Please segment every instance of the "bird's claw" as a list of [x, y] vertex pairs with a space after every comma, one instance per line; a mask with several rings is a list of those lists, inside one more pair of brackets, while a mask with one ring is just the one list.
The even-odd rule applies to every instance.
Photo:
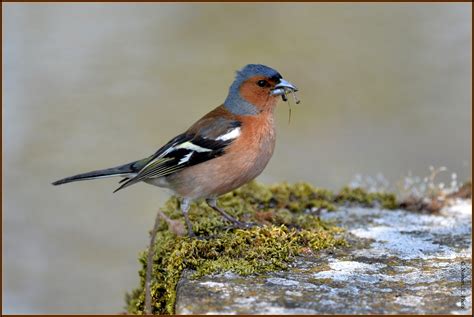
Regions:
[[255, 227], [261, 227], [261, 225], [256, 223], [252, 223], [237, 221], [233, 222], [232, 221], [233, 228], [245, 229], [249, 229]]

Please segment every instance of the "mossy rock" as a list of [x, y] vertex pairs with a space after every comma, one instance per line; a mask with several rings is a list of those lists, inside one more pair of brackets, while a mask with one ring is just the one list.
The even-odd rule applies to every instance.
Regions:
[[[168, 229], [166, 222], [162, 221], [157, 234], [153, 261], [151, 290], [153, 314], [173, 314], [176, 297], [176, 286], [183, 270], [188, 269], [196, 270], [195, 277], [228, 271], [243, 275], [256, 274], [285, 269], [295, 256], [309, 249], [313, 251], [346, 245], [345, 240], [339, 235], [343, 231], [331, 223], [322, 221], [317, 215], [320, 209], [335, 210], [337, 204], [348, 202], [369, 206], [377, 202], [391, 208], [392, 196], [383, 194], [368, 194], [361, 190], [344, 189], [337, 196], [328, 190], [315, 188], [307, 183], [299, 183], [291, 185], [286, 183], [270, 186], [265, 186], [252, 182], [219, 198], [219, 205], [234, 217], [242, 221], [258, 223], [263, 226], [246, 230], [230, 229], [224, 219], [203, 202], [192, 204], [189, 214], [194, 230], [200, 239], [177, 236]], [[142, 268], [139, 272], [141, 286], [126, 296], [128, 314], [142, 314], [144, 310], [145, 293], [144, 289], [145, 279], [147, 251], [143, 251], [139, 258]], [[182, 221], [182, 217], [177, 197], [171, 197], [162, 209], [169, 218]]]
[[345, 187], [334, 197], [334, 202], [339, 203], [353, 204], [360, 205], [366, 207], [375, 207], [379, 206], [385, 209], [394, 209], [398, 207], [398, 204], [395, 195], [391, 193], [375, 192], [368, 192], [361, 188], [355, 188]]

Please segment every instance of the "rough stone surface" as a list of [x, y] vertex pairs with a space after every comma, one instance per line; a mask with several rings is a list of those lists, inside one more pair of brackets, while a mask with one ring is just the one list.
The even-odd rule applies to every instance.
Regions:
[[310, 314], [335, 313], [344, 314], [395, 313], [470, 314], [472, 309], [471, 280], [472, 263], [471, 254], [472, 205], [470, 201], [459, 201], [454, 205], [443, 210], [440, 214], [428, 215], [399, 210], [386, 210], [355, 208], [344, 208], [335, 212], [322, 213], [321, 218], [332, 219], [347, 229], [347, 238], [351, 245], [347, 248], [308, 254], [298, 257], [288, 270], [264, 275], [244, 277], [229, 273], [193, 279], [191, 271], [185, 271], [178, 285], [176, 309], [176, 314], [231, 314], [235, 313], [262, 314]]

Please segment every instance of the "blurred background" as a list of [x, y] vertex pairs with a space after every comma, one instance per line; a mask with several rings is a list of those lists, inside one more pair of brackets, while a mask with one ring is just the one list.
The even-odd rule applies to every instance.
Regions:
[[288, 125], [288, 105], [281, 103], [277, 111], [278, 139], [274, 157], [259, 180], [264, 183], [305, 181], [335, 190], [349, 183], [355, 174], [372, 175], [383, 174], [392, 184], [411, 171], [413, 175], [427, 176], [429, 165], [446, 166], [461, 182], [471, 178], [471, 97], [472, 19], [470, 3], [443, 4], [141, 4], [3, 4], [3, 176], [3, 313], [116, 313], [122, 311], [125, 293], [138, 285], [137, 253], [146, 247], [157, 208], [170, 196], [166, 191], [142, 183], [113, 195], [117, 179], [107, 179], [53, 187], [50, 182], [76, 173], [113, 166], [147, 156], [224, 100], [236, 70], [249, 63], [262, 63], [275, 68], [300, 88], [301, 104], [292, 106], [292, 120]]

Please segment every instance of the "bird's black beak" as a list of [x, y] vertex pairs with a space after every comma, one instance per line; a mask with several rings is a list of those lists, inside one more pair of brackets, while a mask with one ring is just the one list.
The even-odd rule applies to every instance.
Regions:
[[286, 95], [288, 93], [293, 93], [294, 95], [294, 92], [298, 91], [297, 87], [291, 83], [281, 78], [279, 82], [271, 92], [271, 96], [272, 95], [276, 96], [281, 95], [283, 100], [285, 101], [287, 100]]
[[297, 87], [291, 83], [281, 78], [279, 82], [272, 91], [271, 94], [274, 95], [283, 95], [287, 93], [292, 91], [294, 92], [298, 91]]

